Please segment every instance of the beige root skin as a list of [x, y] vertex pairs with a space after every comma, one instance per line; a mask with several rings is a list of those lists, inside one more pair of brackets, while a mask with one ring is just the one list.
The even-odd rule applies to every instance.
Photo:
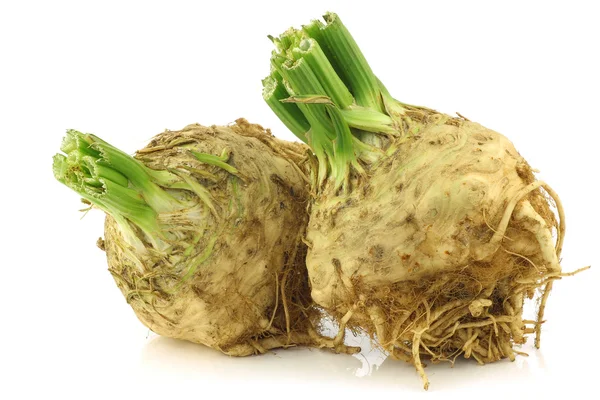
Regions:
[[[140, 321], [158, 334], [204, 344], [230, 355], [241, 356], [262, 353], [273, 348], [301, 345], [334, 348], [338, 351], [350, 351], [312, 333], [317, 316], [312, 306], [305, 267], [306, 247], [302, 241], [308, 217], [306, 213], [308, 194], [303, 164], [305, 147], [299, 144], [279, 141], [258, 125], [239, 119], [234, 126], [225, 127], [190, 125], [180, 131], [168, 131], [155, 137], [148, 146], [137, 153], [136, 157], [152, 170], [175, 172], [187, 184], [194, 184], [195, 192], [177, 189], [177, 182], [169, 192], [175, 196], [185, 196], [188, 205], [196, 200], [197, 205], [177, 214], [159, 216], [167, 249], [159, 251], [142, 239], [145, 249], [134, 248], [128, 245], [118, 224], [107, 216], [103, 246], [106, 250], [110, 272]], [[190, 151], [218, 156], [229, 154], [225, 161], [232, 169], [199, 161]]]
[[315, 347], [334, 350], [337, 353], [354, 354], [360, 351], [360, 348], [336, 344], [330, 340], [315, 333], [306, 333], [292, 332], [289, 334], [285, 334], [267, 337], [260, 339], [250, 339], [244, 343], [237, 344], [225, 349], [220, 349], [223, 353], [233, 356], [248, 356], [252, 355], [263, 354], [271, 350], [279, 348], [287, 348], [301, 346]]
[[[414, 363], [426, 389], [429, 385], [422, 360], [453, 362], [460, 354], [483, 364], [522, 354], [514, 348], [526, 342], [527, 335], [535, 333], [538, 346], [545, 306], [553, 281], [562, 277], [559, 260], [564, 234], [564, 213], [558, 197], [545, 183], [536, 180], [530, 167], [504, 136], [469, 121], [455, 119], [433, 113], [422, 116], [423, 128], [417, 136], [410, 136], [389, 144], [389, 157], [370, 169], [367, 177], [356, 176], [351, 180], [352, 192], [342, 198], [324, 188], [312, 206], [306, 241], [309, 245], [307, 260], [313, 299], [340, 321], [353, 311], [347, 327], [366, 330], [393, 357]], [[539, 288], [543, 288], [537, 321], [523, 320], [523, 302], [534, 298]], [[558, 212], [558, 220], [551, 209], [551, 202]]]

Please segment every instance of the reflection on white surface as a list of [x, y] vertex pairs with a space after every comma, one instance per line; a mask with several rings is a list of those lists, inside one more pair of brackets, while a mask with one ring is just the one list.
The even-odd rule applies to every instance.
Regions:
[[301, 380], [305, 381], [326, 380], [338, 380], [345, 377], [351, 377], [362, 368], [362, 364], [357, 358], [337, 355], [331, 352], [315, 349], [297, 348], [283, 349], [270, 352], [263, 355], [239, 358], [231, 357], [204, 346], [173, 339], [156, 336], [143, 348], [141, 362], [142, 368], [151, 373], [167, 372], [171, 375], [176, 374], [181, 377], [205, 376], [218, 375], [220, 380], [226, 376], [234, 380], [240, 378], [255, 380], [261, 380], [266, 378], [270, 380]]
[[378, 369], [384, 362], [387, 358], [387, 354], [383, 352], [374, 345], [368, 336], [364, 335], [354, 337], [350, 332], [345, 333], [347, 338], [346, 342], [352, 346], [356, 346], [361, 348], [361, 352], [352, 356], [361, 361], [362, 366], [354, 372], [355, 376], [360, 378], [369, 376], [378, 370]]
[[[505, 360], [483, 366], [478, 365], [473, 359], [458, 358], [454, 366], [447, 363], [429, 364], [426, 369], [431, 384], [428, 393], [424, 392], [421, 381], [413, 366], [405, 362], [393, 360], [372, 346], [369, 337], [346, 335], [348, 345], [361, 347], [361, 353], [352, 356], [335, 354], [325, 350], [300, 348], [282, 349], [259, 356], [243, 358], [232, 358], [200, 345], [159, 337], [153, 334], [141, 350], [141, 364], [134, 368], [141, 383], [166, 381], [165, 388], [175, 386], [184, 391], [195, 385], [209, 385], [219, 391], [239, 387], [250, 387], [257, 391], [264, 386], [290, 391], [289, 386], [294, 388], [287, 398], [311, 398], [315, 392], [320, 394], [314, 398], [341, 397], [371, 397], [410, 394], [411, 398], [426, 393], [428, 400], [437, 396], [445, 399], [457, 396], [484, 396], [488, 398], [506, 398], [507, 393], [518, 393], [520, 397], [538, 398], [541, 393], [584, 393], [593, 382], [593, 368], [584, 366], [589, 352], [582, 340], [570, 340], [578, 323], [588, 315], [586, 307], [574, 307], [559, 315], [550, 310], [542, 337], [542, 350], [534, 349], [532, 336], [519, 350], [530, 356], [517, 356], [515, 363]], [[553, 304], [568, 303], [568, 299], [577, 297], [577, 288], [558, 284], [557, 295], [551, 299]], [[324, 333], [332, 337], [337, 330], [333, 323], [325, 324]], [[589, 281], [583, 281], [582, 287], [594, 285]]]
[[[213, 377], [222, 381], [238, 382], [240, 378], [253, 381], [304, 382], [326, 383], [345, 386], [367, 385], [371, 389], [381, 389], [390, 388], [422, 392], [421, 382], [412, 365], [389, 358], [379, 350], [373, 347], [368, 337], [348, 334], [347, 344], [362, 347], [361, 353], [352, 356], [335, 354], [326, 350], [295, 348], [274, 351], [264, 355], [241, 358], [229, 357], [207, 347], [183, 341], [151, 335], [150, 342], [142, 349], [141, 368], [147, 374], [177, 376], [179, 380], [201, 376], [205, 379]], [[458, 359], [453, 367], [448, 363], [430, 364], [426, 369], [432, 384], [429, 390], [446, 392], [450, 389], [472, 390], [477, 384], [514, 385], [530, 385], [537, 374], [544, 370], [544, 361], [540, 352], [527, 345], [522, 350], [530, 353], [529, 357], [519, 356], [514, 363], [506, 360], [480, 367], [474, 360]]]

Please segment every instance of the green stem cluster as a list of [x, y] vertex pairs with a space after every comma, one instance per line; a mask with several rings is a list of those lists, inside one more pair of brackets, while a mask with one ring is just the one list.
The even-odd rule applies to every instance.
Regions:
[[[55, 178], [76, 192], [83, 198], [112, 216], [126, 232], [131, 233], [129, 221], [140, 228], [148, 237], [152, 243], [158, 242], [163, 236], [157, 220], [158, 213], [172, 212], [183, 208], [182, 204], [170, 195], [155, 182], [154, 173], [132, 157], [95, 136], [70, 129], [63, 140], [61, 151], [65, 153], [54, 155], [53, 169]], [[163, 180], [168, 177], [161, 176]]]
[[271, 56], [271, 74], [263, 80], [263, 97], [275, 113], [296, 136], [311, 147], [319, 162], [318, 177], [319, 187], [327, 178], [333, 181], [335, 189], [347, 184], [351, 170], [362, 173], [361, 163], [377, 160], [377, 149], [365, 144], [378, 141], [369, 140], [372, 135], [399, 135], [404, 111], [402, 105], [391, 97], [372, 71], [360, 49], [337, 15], [329, 13], [324, 16], [325, 23], [314, 21], [301, 29], [290, 29], [277, 38], [270, 37], [276, 47]]

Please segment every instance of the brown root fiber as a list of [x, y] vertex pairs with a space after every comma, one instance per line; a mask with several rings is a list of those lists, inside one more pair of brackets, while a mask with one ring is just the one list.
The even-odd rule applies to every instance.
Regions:
[[[468, 268], [438, 277], [398, 283], [390, 286], [387, 294], [374, 293], [360, 287], [360, 282], [356, 282], [356, 291], [361, 292], [365, 290], [364, 297], [375, 300], [364, 305], [363, 320], [356, 318], [352, 323], [359, 327], [368, 327], [367, 332], [376, 337], [379, 344], [395, 358], [410, 360], [421, 373], [422, 357], [434, 362], [445, 361], [454, 362], [455, 358], [461, 355], [474, 358], [478, 363], [488, 363], [504, 358], [514, 359], [515, 354], [512, 348], [525, 342], [525, 334], [533, 332], [537, 322], [526, 323], [522, 318], [523, 300], [532, 296], [535, 290], [551, 279], [544, 274], [523, 266], [519, 261], [508, 256], [500, 258], [497, 262], [506, 264], [500, 266], [490, 265]], [[371, 319], [366, 321], [367, 309], [386, 309], [386, 319], [378, 326], [374, 326]], [[513, 273], [506, 273], [504, 267], [511, 264], [517, 267]], [[522, 280], [530, 281], [525, 284], [518, 284]]]
[[179, 131], [167, 131], [155, 137], [148, 146], [137, 153], [135, 157], [149, 169], [156, 184], [184, 206], [180, 211], [157, 214], [161, 238], [151, 243], [143, 232], [107, 216], [104, 242], [110, 271], [126, 299], [142, 323], [158, 334], [204, 344], [229, 355], [240, 356], [262, 353], [276, 347], [303, 346], [331, 347], [325, 339], [314, 333], [313, 325], [318, 317], [312, 303], [305, 264], [306, 246], [302, 240], [308, 220], [306, 209], [308, 198], [307, 179], [304, 173], [305, 148], [302, 144], [279, 141], [261, 127], [241, 119], [229, 127], [190, 125]]

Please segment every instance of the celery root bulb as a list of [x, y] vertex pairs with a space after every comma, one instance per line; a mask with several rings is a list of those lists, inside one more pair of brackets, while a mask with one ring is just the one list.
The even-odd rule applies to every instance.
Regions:
[[311, 301], [304, 262], [306, 248], [301, 239], [306, 227], [307, 180], [301, 165], [305, 157], [304, 145], [277, 140], [259, 126], [241, 119], [234, 125], [226, 127], [190, 125], [179, 131], [167, 131], [157, 136], [133, 158], [93, 136], [71, 131], [63, 143], [63, 150], [68, 156], [56, 155], [54, 168], [57, 178], [75, 190], [94, 206], [106, 211], [105, 239], [98, 244], [106, 251], [110, 273], [140, 321], [157, 334], [204, 344], [230, 355], [241, 356], [264, 352], [272, 348], [299, 345], [327, 346], [312, 328]]
[[363, 178], [355, 180], [352, 192], [342, 197], [332, 192], [323, 192], [313, 204], [307, 237], [310, 248], [307, 259], [313, 299], [342, 321], [348, 320], [347, 326], [365, 328], [393, 356], [419, 364], [421, 354], [435, 361], [452, 360], [461, 353], [482, 363], [494, 361], [504, 357], [514, 359], [513, 345], [524, 344], [526, 333], [531, 332], [540, 321], [525, 321], [522, 316], [524, 299], [533, 297], [535, 289], [561, 274], [556, 245], [552, 237], [553, 228], [562, 237], [563, 231], [550, 209], [547, 197], [539, 191], [546, 184], [535, 180], [529, 166], [504, 136], [474, 123], [432, 114], [427, 125], [418, 135], [399, 144], [397, 150]]
[[[393, 357], [413, 363], [427, 388], [428, 382], [421, 359], [453, 361], [460, 354], [484, 364], [504, 358], [514, 359], [527, 334], [535, 333], [538, 346], [546, 301], [554, 280], [563, 276], [559, 260], [564, 234], [564, 218], [561, 203], [552, 189], [534, 177], [533, 171], [507, 138], [461, 116], [455, 117], [395, 100], [374, 74], [358, 46], [337, 15], [328, 12], [323, 19], [272, 38], [276, 48], [271, 59], [271, 74], [263, 81], [265, 101], [292, 132], [312, 148], [312, 198], [306, 240], [308, 247], [307, 264], [313, 299], [338, 320], [341, 329], [333, 342], [343, 344], [345, 328], [366, 331]], [[541, 295], [536, 321], [523, 317], [524, 300], [532, 299], [539, 288]]]

